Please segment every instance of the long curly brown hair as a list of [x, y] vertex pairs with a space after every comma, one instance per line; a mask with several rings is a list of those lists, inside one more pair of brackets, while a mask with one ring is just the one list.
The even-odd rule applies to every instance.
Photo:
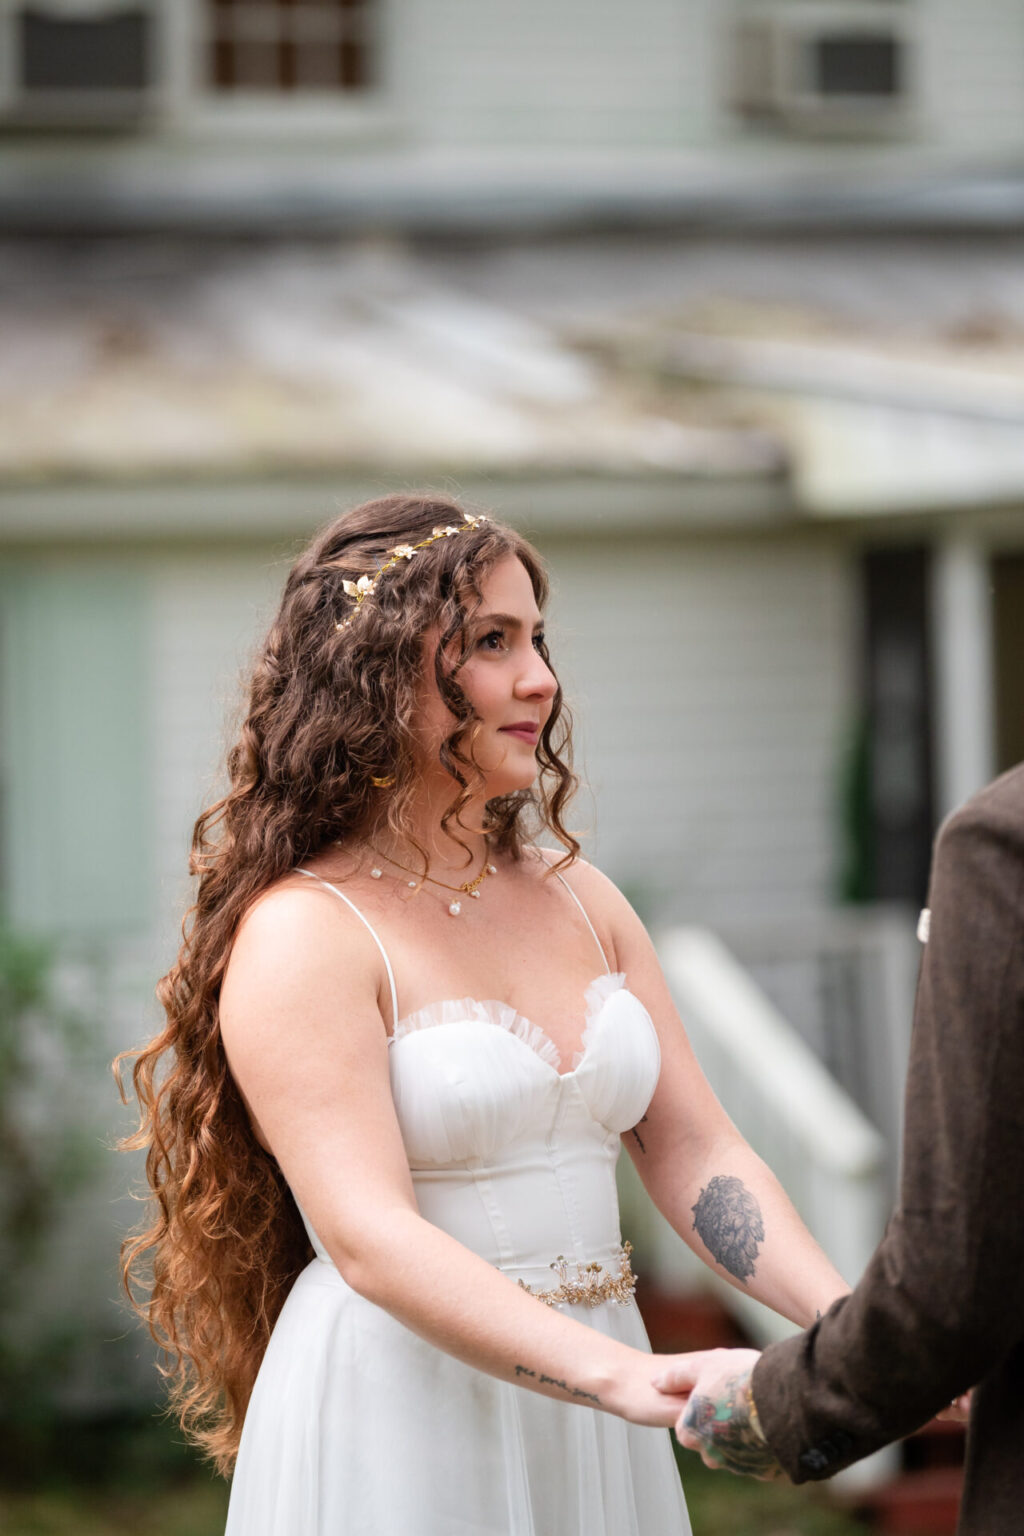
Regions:
[[[440, 748], [440, 761], [452, 779], [453, 795], [441, 821], [458, 839], [462, 810], [483, 781], [473, 757], [474, 713], [457, 680], [469, 650], [467, 623], [480, 599], [480, 578], [508, 554], [523, 562], [540, 608], [549, 595], [546, 574], [536, 550], [516, 531], [492, 519], [463, 529], [463, 511], [454, 501], [423, 495], [396, 495], [365, 503], [323, 528], [290, 570], [276, 617], [251, 669], [247, 714], [227, 759], [230, 788], [195, 822], [189, 868], [199, 887], [183, 922], [178, 960], [156, 987], [167, 1024], [146, 1046], [119, 1054], [113, 1066], [124, 1099], [121, 1062], [134, 1057], [132, 1081], [140, 1109], [139, 1127], [120, 1147], [146, 1150], [147, 1210], [144, 1224], [121, 1244], [121, 1275], [129, 1299], [160, 1346], [171, 1414], [225, 1476], [233, 1464], [251, 1390], [275, 1320], [295, 1279], [313, 1256], [302, 1222], [276, 1161], [257, 1141], [226, 1060], [218, 1023], [219, 991], [235, 935], [248, 908], [270, 886], [335, 841], [372, 837], [385, 825], [409, 840], [419, 761], [412, 728], [421, 682], [424, 633], [439, 625], [434, 677], [456, 724]], [[567, 851], [558, 868], [575, 859], [580, 846], [561, 819], [578, 782], [571, 768], [571, 724], [559, 687], [537, 747], [538, 773], [534, 786], [487, 802], [485, 825], [495, 847], [518, 860], [528, 839], [546, 827]], [[355, 608], [343, 584], [377, 570], [397, 543], [415, 544], [449, 524], [461, 528], [390, 569], [347, 629], [337, 627]]]

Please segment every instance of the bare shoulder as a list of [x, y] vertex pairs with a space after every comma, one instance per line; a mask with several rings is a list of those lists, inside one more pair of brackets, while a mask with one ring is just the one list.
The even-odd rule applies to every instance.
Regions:
[[238, 927], [221, 988], [219, 1023], [228, 1066], [247, 1110], [255, 1136], [275, 1156], [325, 1242], [332, 1227], [332, 1206], [325, 1198], [318, 1169], [345, 1166], [358, 1156], [360, 1140], [367, 1137], [389, 1147], [390, 1166], [399, 1182], [404, 1168], [389, 1086], [387, 1033], [378, 983], [379, 953], [359, 917], [326, 887], [300, 876], [281, 880], [254, 899]]
[[[615, 962], [614, 969], [624, 969], [626, 955], [634, 949], [638, 939], [646, 938], [646, 931], [639, 917], [625, 896], [612, 879], [591, 862], [579, 857], [570, 864], [557, 870], [582, 903], [595, 927], [602, 942]], [[549, 867], [558, 866], [563, 850], [536, 847], [535, 851]]]
[[379, 952], [365, 926], [351, 909], [323, 884], [300, 876], [287, 876], [259, 895], [246, 911], [235, 935], [222, 983], [219, 1010], [222, 1028], [229, 1037], [247, 1033], [247, 1022], [272, 1015], [284, 1020], [294, 1011], [308, 1010], [311, 999], [335, 996], [365, 1006], [380, 993], [382, 979], [387, 987]]

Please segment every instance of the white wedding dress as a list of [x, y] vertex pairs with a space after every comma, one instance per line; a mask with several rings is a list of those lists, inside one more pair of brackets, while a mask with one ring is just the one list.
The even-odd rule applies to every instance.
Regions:
[[[545, 1397], [475, 1370], [426, 1342], [347, 1285], [306, 1221], [316, 1256], [296, 1280], [276, 1323], [248, 1406], [231, 1493], [226, 1536], [686, 1536], [690, 1527], [668, 1431], [637, 1426], [602, 1411]], [[616, 1276], [621, 1242], [615, 1175], [621, 1134], [640, 1120], [653, 1094], [661, 1065], [657, 1037], [647, 1010], [610, 971], [589, 985], [582, 1049], [563, 1075], [558, 1051], [542, 1030], [501, 1002], [466, 999], [435, 1003], [399, 1020], [390, 1048], [391, 1089], [422, 1215], [515, 1279], [542, 1290], [559, 1284], [552, 1260], [599, 1264]], [[639, 1349], [650, 1349], [640, 1314], [631, 1300], [559, 1306], [567, 1316]], [[370, 929], [387, 965], [395, 1019], [399, 1018], [393, 973], [380, 939], [347, 897], [331, 885]]]

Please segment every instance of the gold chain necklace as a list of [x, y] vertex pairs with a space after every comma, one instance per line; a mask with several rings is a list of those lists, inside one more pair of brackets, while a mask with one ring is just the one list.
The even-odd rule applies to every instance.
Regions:
[[[489, 875], [497, 874], [496, 866], [486, 860], [477, 876], [456, 886], [427, 875], [420, 876], [418, 880], [408, 880], [407, 885], [413, 889], [419, 884], [419, 880], [424, 880], [459, 894], [464, 893], [472, 898], [479, 899], [479, 888]], [[417, 873], [392, 857], [381, 853], [369, 844], [376, 857], [392, 864], [409, 874]], [[457, 899], [449, 902], [448, 911], [455, 918], [461, 911], [461, 902]], [[384, 872], [377, 864], [370, 869], [371, 878], [381, 879]]]

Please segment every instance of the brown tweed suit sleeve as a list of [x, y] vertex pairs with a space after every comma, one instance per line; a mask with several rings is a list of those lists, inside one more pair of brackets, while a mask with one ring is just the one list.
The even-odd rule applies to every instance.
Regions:
[[996, 782], [945, 823], [937, 842], [930, 891], [931, 926], [919, 977], [908, 1079], [900, 1204], [859, 1285], [808, 1332], [767, 1349], [755, 1367], [752, 1386], [763, 1428], [776, 1457], [794, 1481], [824, 1477], [923, 1424], [956, 1395], [977, 1383], [1024, 1334], [1024, 1227], [1020, 1207], [1024, 1165], [1024, 770], [1017, 769]]

